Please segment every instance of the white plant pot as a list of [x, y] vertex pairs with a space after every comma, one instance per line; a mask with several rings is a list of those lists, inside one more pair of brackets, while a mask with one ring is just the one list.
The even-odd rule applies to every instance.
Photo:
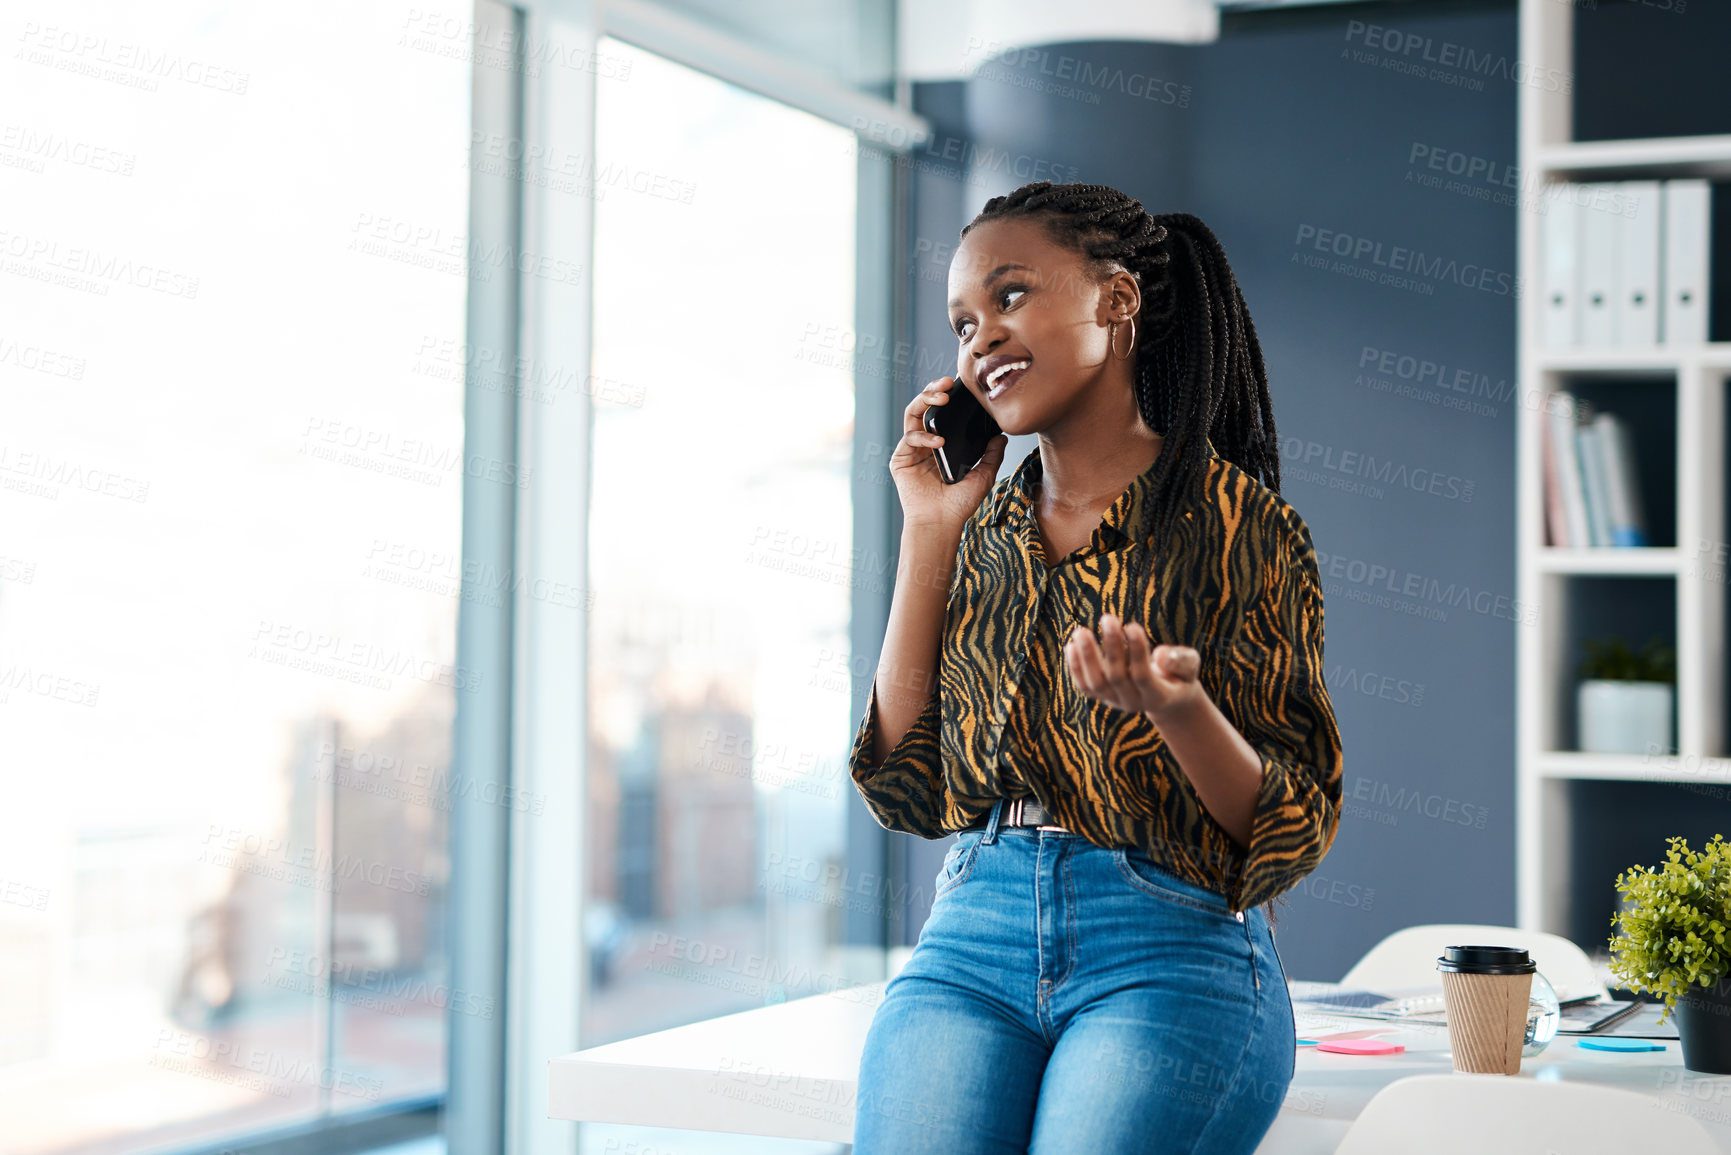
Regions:
[[1670, 683], [1596, 679], [1587, 679], [1579, 682], [1577, 707], [1578, 729], [1578, 749], [1584, 752], [1645, 754], [1655, 751], [1669, 753], [1673, 745], [1672, 717], [1673, 687]]

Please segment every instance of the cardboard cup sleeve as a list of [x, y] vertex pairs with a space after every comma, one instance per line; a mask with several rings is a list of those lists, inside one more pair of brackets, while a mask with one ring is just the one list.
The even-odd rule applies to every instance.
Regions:
[[1440, 974], [1445, 998], [1445, 1017], [1454, 1068], [1457, 1072], [1519, 1074], [1528, 1017], [1532, 973], [1506, 975], [1445, 972]]

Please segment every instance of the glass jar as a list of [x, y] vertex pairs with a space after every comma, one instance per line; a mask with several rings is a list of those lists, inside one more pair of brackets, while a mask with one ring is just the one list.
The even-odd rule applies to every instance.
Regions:
[[1526, 1028], [1522, 1051], [1523, 1058], [1530, 1058], [1542, 1053], [1555, 1037], [1561, 1024], [1561, 1010], [1558, 997], [1553, 987], [1540, 972], [1534, 971], [1532, 978]]

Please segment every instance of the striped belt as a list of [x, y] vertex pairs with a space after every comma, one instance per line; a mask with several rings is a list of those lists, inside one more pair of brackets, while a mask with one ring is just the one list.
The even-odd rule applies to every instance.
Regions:
[[[1032, 827], [1069, 832], [1067, 828], [1050, 821], [1051, 816], [1033, 796], [1024, 796], [1009, 801], [1000, 819], [1000, 826]], [[966, 829], [984, 829], [989, 819], [989, 813], [977, 819]]]

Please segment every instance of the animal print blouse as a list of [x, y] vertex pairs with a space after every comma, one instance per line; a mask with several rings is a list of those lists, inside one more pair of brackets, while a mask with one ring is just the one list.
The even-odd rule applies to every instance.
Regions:
[[[1125, 614], [1134, 550], [1148, 547], [1130, 537], [1150, 496], [1151, 465], [1107, 510], [1088, 543], [1048, 569], [1032, 508], [1031, 490], [1042, 471], [1038, 446], [990, 492], [964, 528], [948, 596], [938, 682], [914, 726], [876, 766], [877, 691], [875, 681], [849, 757], [851, 777], [880, 826], [933, 839], [961, 830], [988, 812], [997, 798], [1032, 794], [1060, 825], [1103, 847], [1134, 846], [1180, 876], [1224, 894], [1234, 913], [1267, 901], [1292, 888], [1319, 865], [1337, 833], [1342, 795], [1342, 744], [1323, 674], [1323, 597], [1309, 529], [1287, 502], [1205, 444], [1210, 460], [1206, 478], [1173, 532], [1169, 557], [1147, 560], [1141, 613]], [[1200, 682], [1261, 757], [1263, 775], [1248, 849], [1236, 843], [1204, 808], [1185, 773], [1148, 716], [1104, 705], [1084, 695], [1063, 664], [1062, 643], [1077, 622], [1096, 630], [1103, 611], [1145, 623], [1154, 642], [1194, 646], [1201, 656]]]

